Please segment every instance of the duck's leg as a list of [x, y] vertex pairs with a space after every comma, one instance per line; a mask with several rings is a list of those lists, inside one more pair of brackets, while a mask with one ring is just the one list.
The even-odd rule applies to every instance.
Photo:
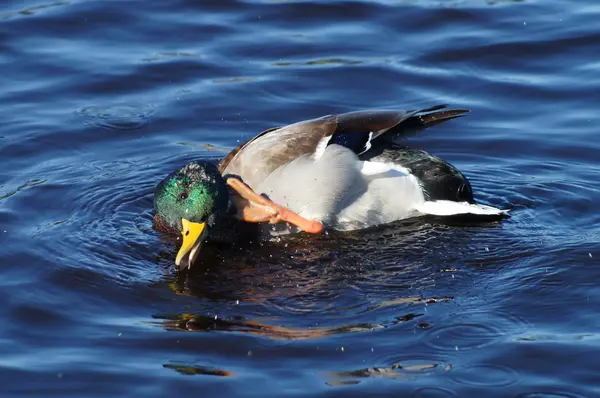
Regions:
[[234, 198], [234, 203], [238, 210], [241, 218], [245, 221], [250, 222], [265, 222], [276, 223], [284, 221], [296, 226], [305, 232], [317, 234], [323, 231], [323, 224], [316, 220], [309, 220], [295, 213], [288, 209], [273, 202], [269, 199], [255, 192], [241, 180], [235, 177], [231, 177], [226, 179], [227, 185], [241, 196], [238, 198]]
[[252, 222], [256, 223], [267, 222], [274, 224], [280, 221], [280, 219], [272, 208], [250, 202], [249, 200], [237, 195], [233, 195], [232, 200], [237, 210], [237, 216], [241, 219], [247, 222]]

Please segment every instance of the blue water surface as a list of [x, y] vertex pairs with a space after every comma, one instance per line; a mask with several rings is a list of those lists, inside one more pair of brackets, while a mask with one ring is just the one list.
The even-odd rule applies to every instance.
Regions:
[[[600, 5], [594, 0], [287, 1], [261, 0], [79, 0], [69, 1], [23, 0], [0, 4], [0, 365], [0, 394], [4, 397], [136, 397], [207, 396], [306, 397], [335, 396], [476, 397], [600, 397], [600, 281]], [[449, 225], [433, 221], [413, 220], [362, 233], [293, 239], [250, 249], [206, 247], [194, 272], [177, 276], [172, 264], [178, 243], [152, 230], [152, 189], [167, 173], [193, 159], [218, 158], [264, 129], [324, 115], [362, 109], [413, 109], [442, 103], [472, 110], [468, 116], [425, 131], [408, 144], [442, 157], [459, 168], [470, 179], [479, 202], [512, 210], [509, 220], [481, 225]]]

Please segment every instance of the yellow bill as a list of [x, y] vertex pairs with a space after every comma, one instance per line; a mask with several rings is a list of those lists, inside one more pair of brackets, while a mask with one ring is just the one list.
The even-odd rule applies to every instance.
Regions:
[[186, 267], [189, 268], [194, 261], [196, 256], [203, 241], [207, 231], [205, 223], [195, 223], [182, 218], [182, 231], [183, 241], [176, 258], [175, 263], [181, 269]]

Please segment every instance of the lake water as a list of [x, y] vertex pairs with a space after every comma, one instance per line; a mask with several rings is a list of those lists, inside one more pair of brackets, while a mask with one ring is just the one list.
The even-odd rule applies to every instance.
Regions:
[[[146, 397], [196, 396], [351, 397], [600, 397], [600, 154], [600, 7], [596, 0], [314, 1], [190, 1], [75, 1], [25, 0], [0, 4], [0, 396], [5, 397]], [[305, 238], [247, 248], [206, 247], [192, 273], [178, 276], [172, 266], [178, 243], [152, 230], [152, 189], [170, 171], [195, 158], [219, 158], [236, 145], [267, 128], [328, 114], [363, 109], [412, 109], [441, 103], [472, 109], [468, 116], [427, 130], [409, 142], [456, 165], [471, 181], [477, 201], [512, 210], [508, 220], [480, 225], [454, 225], [432, 220], [414, 220], [362, 233]]]

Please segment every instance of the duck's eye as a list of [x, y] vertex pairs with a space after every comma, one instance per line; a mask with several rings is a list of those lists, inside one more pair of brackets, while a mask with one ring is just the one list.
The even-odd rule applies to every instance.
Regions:
[[188, 197], [188, 193], [186, 192], [184, 192], [180, 194], [180, 199], [182, 200], [186, 200]]

